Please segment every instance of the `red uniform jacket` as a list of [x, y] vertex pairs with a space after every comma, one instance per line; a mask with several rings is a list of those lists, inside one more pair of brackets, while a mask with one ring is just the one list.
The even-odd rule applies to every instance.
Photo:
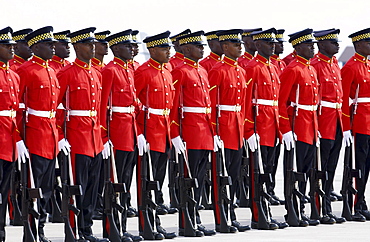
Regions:
[[222, 57], [218, 55], [213, 52], [211, 52], [210, 55], [205, 58], [198, 63], [207, 71], [208, 74], [211, 69], [212, 69], [214, 65], [222, 60]]
[[16, 56], [15, 54], [13, 59], [9, 61], [10, 69], [14, 71], [15, 72], [17, 72], [18, 67], [27, 61], [25, 60], [21, 57], [17, 55]]
[[286, 66], [290, 64], [294, 59], [295, 61], [295, 59], [297, 55], [295, 49], [293, 52], [282, 59], [282, 60], [286, 65]]
[[50, 61], [49, 62], [49, 66], [53, 68], [57, 74], [63, 67], [64, 67], [69, 64], [71, 63], [69, 61], [59, 57], [55, 55], [54, 55]]
[[[343, 86], [343, 104], [342, 108], [343, 112], [343, 129], [346, 131], [351, 129], [350, 120], [350, 113], [349, 98], [355, 99], [355, 95], [357, 87], [359, 86], [358, 97], [361, 98], [370, 98], [370, 61], [365, 57], [355, 52], [355, 55], [349, 59], [347, 63], [343, 67], [341, 71]], [[352, 131], [355, 133], [359, 133], [363, 134], [370, 135], [370, 102], [364, 103], [358, 103], [356, 114], [354, 115], [352, 125]]]
[[[57, 75], [61, 86], [61, 94], [59, 99], [59, 103], [63, 103], [64, 107], [68, 108], [66, 104], [66, 92], [68, 87], [69, 104], [69, 109], [72, 110], [97, 111], [97, 116], [87, 117], [89, 116], [69, 116], [70, 121], [67, 122], [67, 139], [71, 146], [71, 151], [76, 154], [80, 154], [94, 157], [103, 150], [103, 145], [101, 137], [101, 132], [99, 116], [100, 114], [101, 92], [101, 74], [94, 68], [78, 59], [77, 58], [74, 62], [60, 70]], [[63, 120], [58, 120], [59, 126], [63, 128]], [[62, 138], [64, 133], [60, 132]]]
[[[295, 61], [291, 62], [280, 76], [281, 84], [279, 96], [280, 129], [282, 134], [291, 131], [291, 118], [293, 113], [293, 109], [290, 105], [291, 102], [296, 102], [296, 89], [299, 84], [299, 98], [298, 103], [301, 105], [317, 105], [319, 101], [318, 92], [318, 83], [316, 71], [310, 64], [310, 62], [301, 56], [297, 56]], [[312, 145], [317, 136], [317, 111], [310, 111], [302, 109], [298, 109], [298, 114], [295, 120], [295, 127], [294, 131], [297, 136], [298, 141], [301, 141]]]
[[136, 71], [140, 65], [140, 63], [132, 59], [133, 60], [129, 60], [128, 63], [128, 67], [131, 68], [132, 71]]
[[[152, 59], [150, 59], [140, 66], [135, 72], [135, 84], [137, 92], [137, 95], [142, 104], [147, 107], [157, 109], [171, 109], [173, 105], [174, 89], [172, 82], [172, 75], [168, 69], [168, 65], [159, 63]], [[165, 152], [167, 141], [171, 146], [170, 127], [170, 119], [168, 115], [158, 115], [150, 113], [152, 114], [147, 115], [146, 128], [146, 133], [145, 135], [146, 139], [150, 145], [150, 150], [161, 152]], [[139, 133], [144, 133], [144, 113], [141, 109], [137, 121], [140, 129]]]
[[[39, 111], [56, 111], [58, 103], [60, 88], [54, 69], [49, 67], [47, 61], [44, 60], [34, 55], [31, 59], [19, 67], [17, 71], [20, 77], [20, 96], [21, 100], [26, 91], [26, 96], [24, 100], [26, 107]], [[26, 124], [26, 137], [25, 141], [30, 153], [38, 155], [48, 159], [52, 159], [56, 157], [58, 150], [57, 141], [58, 143], [58, 133], [56, 125], [56, 119], [54, 118], [41, 117], [33, 115], [28, 115], [28, 121]]]
[[284, 61], [281, 60], [278, 55], [274, 54], [274, 55], [270, 57], [270, 59], [271, 63], [277, 67], [277, 70], [279, 76], [286, 67], [287, 66]]
[[[134, 71], [128, 66], [130, 65], [116, 57], [104, 67], [102, 71], [102, 92], [101, 113], [100, 117], [102, 128], [102, 133], [103, 143], [107, 142], [108, 138], [107, 127], [107, 112], [108, 100], [111, 99], [113, 107], [127, 107], [131, 106], [138, 108], [134, 80]], [[136, 138], [136, 116], [135, 112], [129, 113], [112, 112], [112, 118], [110, 121], [110, 137], [115, 149], [126, 151], [134, 151], [134, 147]]]
[[[311, 61], [311, 65], [315, 68], [320, 86], [320, 91], [321, 101], [325, 101], [333, 103], [342, 103], [343, 90], [342, 89], [341, 71], [337, 61], [335, 57], [331, 58], [324, 55], [319, 52]], [[326, 139], [335, 140], [337, 123], [339, 122], [342, 128], [342, 113], [341, 108], [337, 109], [325, 107], [321, 106], [319, 111], [318, 122], [319, 131], [322, 138]]]
[[178, 52], [176, 52], [175, 55], [173, 55], [170, 59], [169, 64], [171, 65], [172, 69], [176, 68], [178, 65], [183, 63], [184, 59], [184, 55], [182, 53]]
[[94, 58], [91, 59], [91, 63], [92, 67], [93, 67], [100, 72], [102, 71], [102, 70], [105, 66], [105, 64], [98, 59], [94, 57]]
[[[0, 111], [9, 110], [18, 110], [19, 81], [19, 77], [16, 73], [9, 69], [9, 66], [5, 63], [0, 61]], [[16, 121], [15, 117], [5, 116], [0, 116], [0, 159], [12, 162], [16, 159], [16, 148], [15, 143], [20, 140], [19, 131], [17, 130]]]
[[179, 108], [184, 107], [204, 107], [211, 108], [211, 102], [209, 94], [209, 88], [208, 75], [205, 69], [196, 62], [187, 58], [184, 59], [184, 64], [177, 66], [172, 72], [175, 90], [174, 104], [170, 114], [171, 120], [171, 137], [173, 138], [180, 135], [180, 123], [181, 121], [182, 137], [186, 143], [188, 149], [198, 149], [213, 150], [213, 136], [214, 134], [211, 122], [211, 113], [201, 113], [183, 112], [182, 117], [180, 117], [181, 114]]
[[238, 59], [238, 65], [243, 68], [245, 68], [248, 64], [254, 57], [254, 56], [247, 52], [243, 52], [245, 53], [240, 57]]
[[246, 108], [245, 137], [247, 140], [254, 132], [254, 112], [252, 108], [253, 105], [252, 100], [256, 99], [273, 100], [277, 104], [274, 106], [258, 104], [257, 126], [257, 132], [260, 137], [260, 144], [266, 146], [275, 147], [277, 137], [280, 137], [279, 132], [279, 115], [277, 103], [278, 99], [280, 82], [278, 74], [277, 67], [268, 60], [260, 55], [258, 55], [245, 67], [247, 83]]
[[210, 94], [213, 112], [212, 113], [212, 121], [215, 125], [217, 112], [216, 105], [223, 105], [240, 106], [240, 112], [226, 111], [220, 111], [218, 134], [224, 142], [225, 148], [236, 150], [242, 147], [243, 143], [244, 129], [244, 112], [246, 87], [245, 70], [239, 66], [237, 61], [231, 59], [225, 56], [222, 61], [216, 64], [209, 74], [209, 80], [211, 88], [210, 90]]

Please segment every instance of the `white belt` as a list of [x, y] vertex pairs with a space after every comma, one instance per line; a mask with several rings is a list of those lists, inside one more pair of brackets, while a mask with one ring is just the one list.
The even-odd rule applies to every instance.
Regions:
[[112, 108], [112, 112], [125, 113], [133, 113], [135, 111], [135, 107], [131, 105], [131, 106], [126, 107], [122, 107], [114, 106]]
[[49, 118], [55, 118], [55, 113], [57, 112], [53, 111], [41, 111], [35, 110], [31, 108], [28, 108], [28, 114], [40, 117]]
[[357, 98], [357, 103], [366, 103], [370, 102], [370, 98], [366, 97], [362, 97], [364, 98]]
[[16, 111], [14, 110], [4, 110], [0, 111], [0, 116], [10, 117], [12, 118], [16, 117]]
[[308, 111], [317, 111], [317, 105], [303, 105], [299, 104], [297, 105], [297, 104], [293, 102], [292, 101], [291, 106], [295, 107], [293, 106], [297, 106], [298, 110], [299, 109], [302, 109]]
[[69, 115], [74, 116], [80, 116], [91, 117], [95, 117], [97, 115], [97, 111], [95, 110], [70, 110], [69, 113]]
[[342, 107], [342, 103], [336, 103], [325, 101], [321, 101], [321, 106], [324, 107], [335, 109], [340, 109]]
[[202, 113], [207, 114], [211, 113], [211, 108], [209, 107], [183, 107], [183, 111], [185, 112], [196, 113]]
[[241, 106], [239, 105], [219, 105], [219, 109], [223, 111], [239, 112], [241, 111]]
[[270, 106], [278, 106], [278, 101], [276, 100], [271, 100], [261, 99], [257, 99], [257, 100], [256, 104]]
[[148, 108], [148, 112], [152, 114], [164, 116], [168, 116], [170, 113], [170, 109], [160, 109]]

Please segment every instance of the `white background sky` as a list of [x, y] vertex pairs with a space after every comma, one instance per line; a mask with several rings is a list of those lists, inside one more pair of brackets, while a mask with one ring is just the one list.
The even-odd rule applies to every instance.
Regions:
[[[97, 31], [110, 30], [113, 34], [128, 29], [137, 29], [148, 34], [153, 35], [168, 30], [175, 34], [189, 28], [193, 31], [203, 30], [207, 32], [212, 30], [238, 28], [285, 28], [286, 39], [288, 34], [307, 28], [318, 30], [333, 28], [340, 28], [341, 50], [352, 43], [347, 36], [356, 31], [370, 27], [370, 0], [310, 0], [306, 1], [292, 0], [189, 0], [182, 1], [174, 0], [135, 0], [131, 1], [123, 0], [41, 0], [0, 0], [2, 23], [3, 27], [11, 26], [14, 31], [28, 27], [35, 29], [49, 25], [53, 26], [56, 33], [67, 29], [74, 31], [88, 27], [97, 27]], [[283, 57], [292, 51], [290, 44], [286, 42]], [[112, 58], [108, 56], [105, 62]]]

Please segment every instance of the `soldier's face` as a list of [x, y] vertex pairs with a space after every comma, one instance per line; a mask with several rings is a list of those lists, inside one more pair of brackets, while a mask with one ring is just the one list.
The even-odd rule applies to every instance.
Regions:
[[279, 43], [275, 43], [275, 49], [274, 53], [278, 55], [283, 53], [284, 49], [283, 42], [277, 42]]
[[125, 61], [133, 58], [133, 49], [131, 44], [117, 44], [115, 48], [116, 48], [115, 54], [116, 52], [117, 57]]
[[164, 63], [168, 63], [170, 58], [170, 47], [152, 47], [154, 48], [150, 48], [149, 50], [151, 58], [152, 58], [158, 62], [162, 64]]
[[70, 48], [69, 43], [68, 43], [59, 42], [55, 43], [55, 55], [61, 58], [68, 58], [70, 55]]
[[134, 43], [133, 45], [132, 43], [133, 53], [133, 57], [135, 57], [139, 52], [139, 48], [138, 44]]
[[268, 58], [269, 57], [273, 55], [275, 50], [275, 43], [271, 42], [263, 41], [264, 40], [259, 40], [255, 43], [258, 50], [258, 53], [264, 57]]
[[95, 42], [95, 55], [98, 55], [103, 56], [108, 54], [108, 44], [99, 42]]
[[55, 53], [55, 46], [54, 42], [49, 41], [47, 42], [41, 42], [34, 45], [37, 45], [33, 50], [35, 54], [36, 55], [41, 58], [45, 60], [51, 59]]
[[0, 44], [0, 60], [4, 62], [5, 63], [12, 59], [14, 56], [14, 49], [12, 44]]
[[236, 59], [242, 55], [242, 48], [241, 43], [236, 43], [227, 41], [225, 42], [224, 42], [222, 46], [223, 46], [223, 50], [224, 54], [228, 57], [236, 60]]
[[337, 41], [325, 40], [324, 41], [320, 41], [318, 44], [320, 52], [322, 52], [324, 55], [331, 56], [335, 55], [339, 50], [339, 43]]
[[360, 54], [364, 56], [366, 56], [370, 55], [370, 42], [368, 39], [367, 41], [363, 40], [364, 41], [360, 41], [356, 43], [356, 51]]
[[243, 37], [244, 45], [245, 49], [249, 51], [253, 52], [257, 51], [257, 49], [253, 40], [252, 37]]
[[297, 46], [296, 47], [297, 54], [305, 58], [306, 59], [311, 59], [314, 55], [315, 48], [314, 47], [314, 43], [302, 43]]
[[203, 58], [204, 52], [204, 46], [202, 45], [194, 45], [190, 44], [183, 48], [187, 48], [186, 51], [186, 57], [195, 61], [199, 61], [198, 60]]
[[90, 42], [78, 43], [75, 44], [76, 55], [80, 60], [85, 61], [91, 60], [94, 57], [95, 53], [95, 45], [93, 41]]
[[33, 53], [31, 49], [26, 42], [20, 41], [22, 42], [17, 42], [17, 43], [14, 49], [15, 53], [19, 56], [26, 60], [30, 58], [31, 57]]
[[219, 55], [220, 55], [224, 52], [223, 51], [221, 47], [220, 42], [217, 40], [210, 40], [212, 41], [208, 41], [209, 49], [210, 47], [211, 51]]

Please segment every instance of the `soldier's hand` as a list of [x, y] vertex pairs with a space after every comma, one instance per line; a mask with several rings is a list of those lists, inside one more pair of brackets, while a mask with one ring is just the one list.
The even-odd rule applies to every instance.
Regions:
[[22, 139], [20, 142], [19, 140], [16, 144], [17, 149], [18, 153], [18, 161], [22, 161], [20, 162], [24, 163], [26, 162], [26, 158], [29, 159], [29, 154], [27, 149]]
[[111, 143], [109, 139], [104, 145], [104, 150], [103, 148], [102, 155], [103, 159], [108, 159], [110, 155], [110, 149], [111, 151], [110, 146]]
[[59, 151], [63, 151], [66, 156], [70, 153], [71, 149], [69, 148], [71, 147], [68, 141], [64, 138], [62, 139], [58, 142], [58, 147]]
[[343, 141], [346, 146], [347, 147], [348, 147], [352, 144], [350, 143], [353, 143], [353, 137], [350, 130], [346, 131], [344, 131], [343, 134]]
[[137, 144], [138, 146], [139, 156], [142, 156], [146, 151], [147, 153], [147, 149], [146, 140], [143, 134], [139, 134], [141, 135], [137, 136]]
[[248, 139], [247, 142], [249, 147], [252, 152], [256, 152], [255, 151], [258, 147], [258, 143], [260, 139], [259, 135], [256, 133], [252, 134]]
[[173, 144], [177, 153], [180, 154], [181, 154], [181, 152], [185, 154], [185, 147], [183, 142], [180, 136], [178, 136], [174, 138], [173, 137], [172, 142]]
[[294, 145], [296, 140], [297, 140], [297, 138], [295, 134], [291, 131], [288, 132], [284, 134], [283, 135], [283, 143], [285, 143], [286, 147], [286, 148], [288, 151], [295, 147]]
[[220, 137], [217, 135], [215, 135], [214, 138], [214, 152], [216, 152], [220, 149], [222, 148], [222, 143]]

